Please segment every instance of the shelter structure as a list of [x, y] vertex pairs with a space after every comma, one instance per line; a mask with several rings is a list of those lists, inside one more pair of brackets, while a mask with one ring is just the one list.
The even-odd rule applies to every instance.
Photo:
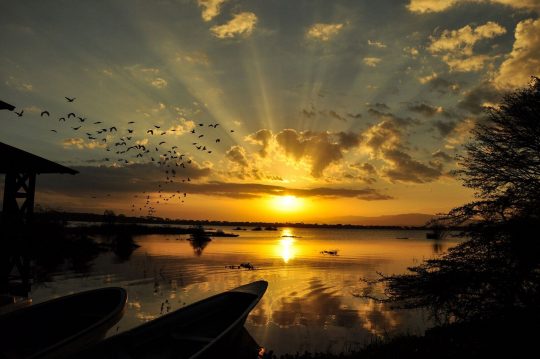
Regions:
[[27, 293], [29, 288], [28, 277], [29, 265], [25, 249], [26, 233], [29, 233], [29, 228], [32, 221], [34, 205], [36, 178], [37, 174], [69, 174], [73, 175], [79, 172], [74, 170], [4, 143], [0, 142], [0, 174], [5, 174], [2, 214], [1, 220], [0, 245], [2, 254], [0, 258], [1, 269], [0, 274], [0, 291], [10, 291], [10, 280], [13, 269], [17, 269], [20, 279], [21, 294]]
[[[35, 192], [36, 174], [73, 174], [79, 173], [72, 169], [30, 153], [0, 142], [0, 174], [5, 174], [5, 180], [3, 202], [3, 211], [2, 215], [4, 224], [7, 221], [12, 224], [18, 223], [23, 224], [31, 220], [33, 212]], [[22, 203], [18, 202], [22, 199]]]

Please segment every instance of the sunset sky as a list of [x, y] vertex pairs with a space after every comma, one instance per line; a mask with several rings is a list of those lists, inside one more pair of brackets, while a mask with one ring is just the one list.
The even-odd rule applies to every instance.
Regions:
[[444, 212], [473, 198], [449, 172], [456, 168], [455, 158], [486, 106], [495, 105], [504, 91], [527, 85], [531, 75], [540, 75], [540, 1], [534, 0], [410, 0], [348, 1], [278, 0], [34, 1], [3, 1], [0, 29], [0, 99], [16, 106], [15, 112], [0, 111], [0, 141], [79, 170], [77, 175], [41, 175], [37, 182], [37, 203], [50, 208], [101, 213], [106, 208], [119, 213], [193, 219], [330, 222], [342, 217]]

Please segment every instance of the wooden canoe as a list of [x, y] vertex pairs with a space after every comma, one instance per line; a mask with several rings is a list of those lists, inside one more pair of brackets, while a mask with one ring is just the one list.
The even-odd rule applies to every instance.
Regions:
[[123, 358], [187, 358], [191, 359], [211, 357], [230, 339], [234, 337], [242, 328], [248, 315], [265, 293], [268, 285], [267, 281], [257, 281], [213, 296], [167, 314], [133, 329], [110, 338], [102, 342], [85, 352], [77, 355], [77, 359], [84, 358], [98, 358], [102, 359]]
[[65, 358], [81, 350], [91, 346], [103, 338], [108, 330], [118, 322], [122, 316], [127, 300], [127, 293], [123, 288], [115, 287], [109, 287], [69, 295], [26, 307], [0, 316], [0, 358]]

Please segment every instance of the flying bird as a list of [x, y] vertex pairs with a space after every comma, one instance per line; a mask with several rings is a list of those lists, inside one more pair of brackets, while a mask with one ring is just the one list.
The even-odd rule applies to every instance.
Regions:
[[62, 117], [58, 119], [60, 120], [58, 121], [64, 121], [65, 123], [66, 119], [63, 117]]
[[203, 134], [202, 134], [197, 137], [200, 138], [201, 138], [205, 135]]
[[57, 131], [53, 129], [51, 130], [50, 131], [57, 133]]
[[46, 111], [42, 111], [41, 113], [41, 117], [43, 117], [45, 115], [50, 116], [50, 113], [49, 112], [45, 110]]
[[109, 132], [112, 132], [114, 128], [114, 131], [117, 131], [117, 128], [113, 126], [113, 128], [112, 126], [109, 130]]
[[65, 99], [69, 102], [73, 102], [76, 98], [75, 97], [73, 98], [65, 97]]
[[86, 118], [80, 117], [76, 117], [81, 121], [79, 122], [83, 122], [87, 119]]
[[161, 126], [154, 125], [155, 128], [159, 129], [160, 127]]
[[147, 130], [147, 135], [149, 132], [152, 136], [153, 134], [153, 130], [149, 129], [151, 130]]
[[24, 112], [24, 110], [19, 111], [21, 112], [15, 112], [15, 113], [18, 117], [22, 117], [22, 116]]
[[79, 127], [72, 127], [73, 130], [77, 130], [82, 126], [77, 126]]
[[75, 113], [70, 113], [67, 115], [68, 119], [72, 117], [76, 117]]
[[232, 129], [229, 131], [232, 133], [235, 131]]
[[100, 121], [96, 121], [98, 122], [94, 122], [94, 124], [99, 124], [103, 123]]
[[220, 139], [218, 138], [214, 141], [217, 143], [221, 142], [220, 141]]
[[136, 122], [133, 121], [129, 121], [128, 124], [132, 124]]

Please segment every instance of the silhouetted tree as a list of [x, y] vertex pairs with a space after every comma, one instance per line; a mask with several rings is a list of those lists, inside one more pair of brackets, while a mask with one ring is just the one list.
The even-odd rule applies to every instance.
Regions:
[[112, 210], [105, 210], [103, 214], [103, 223], [107, 225], [114, 225], [116, 221], [116, 215], [114, 211]]
[[472, 132], [473, 140], [465, 146], [466, 154], [458, 158], [462, 168], [456, 172], [466, 186], [475, 190], [475, 201], [454, 209], [440, 219], [444, 224], [465, 225], [468, 240], [450, 250], [439, 258], [427, 260], [417, 266], [409, 268], [410, 274], [382, 276], [379, 282], [385, 283], [386, 301], [402, 308], [429, 308], [436, 319], [447, 322], [486, 318], [538, 307], [540, 303], [540, 242], [536, 238], [540, 232], [540, 80], [534, 77], [528, 87], [506, 95], [502, 99], [500, 106], [489, 108], [487, 114]]

